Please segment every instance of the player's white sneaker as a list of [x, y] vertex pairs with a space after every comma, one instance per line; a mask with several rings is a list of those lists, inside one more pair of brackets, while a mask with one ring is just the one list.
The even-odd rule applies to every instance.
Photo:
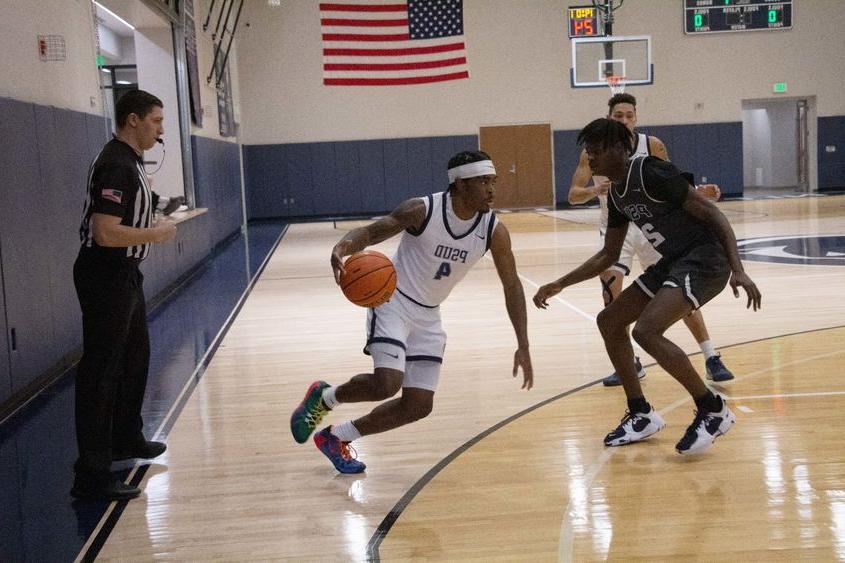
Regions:
[[726, 402], [722, 397], [718, 397], [722, 404], [722, 409], [718, 412], [696, 411], [694, 420], [687, 429], [684, 435], [675, 447], [679, 454], [693, 454], [701, 452], [709, 448], [718, 437], [728, 432], [735, 425], [736, 418], [734, 414], [728, 407]]
[[605, 446], [619, 446], [634, 442], [641, 441], [656, 433], [665, 426], [665, 422], [656, 410], [652, 408], [648, 413], [631, 413], [627, 410], [619, 426], [605, 437], [604, 442]]

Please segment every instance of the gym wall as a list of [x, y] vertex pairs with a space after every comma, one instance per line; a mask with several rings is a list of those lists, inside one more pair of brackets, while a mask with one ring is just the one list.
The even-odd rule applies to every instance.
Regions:
[[[470, 79], [430, 85], [383, 87], [323, 87], [319, 0], [303, 0], [274, 7], [265, 2], [247, 2], [239, 31], [239, 63], [245, 152], [249, 208], [262, 216], [310, 215], [329, 211], [326, 207], [301, 206], [280, 192], [307, 188], [312, 200], [342, 201], [342, 208], [357, 207], [345, 194], [367, 193], [367, 186], [355, 180], [378, 174], [378, 162], [359, 163], [374, 151], [373, 142], [382, 142], [382, 155], [388, 159], [386, 140], [434, 144], [447, 137], [477, 137], [479, 126], [547, 121], [555, 132], [555, 173], [557, 202], [565, 202], [576, 149], [557, 145], [595, 117], [606, 114], [607, 88], [572, 89], [569, 84], [570, 44], [566, 33], [565, 10], [569, 2], [530, 0], [464, 1], [464, 21]], [[639, 99], [639, 119], [643, 130], [666, 138], [673, 160], [688, 156], [690, 168], [721, 184], [726, 195], [742, 194], [742, 99], [771, 99], [773, 82], [788, 82], [790, 95], [817, 97], [819, 189], [845, 182], [837, 178], [837, 157], [845, 152], [825, 153], [823, 140], [840, 134], [845, 127], [845, 101], [837, 78], [845, 73], [845, 61], [831, 53], [832, 40], [845, 25], [845, 11], [838, 0], [794, 3], [793, 30], [687, 36], [683, 32], [683, 3], [660, 0], [628, 0], [616, 14], [614, 35], [652, 35], [655, 84], [628, 88]], [[300, 159], [294, 178], [312, 178], [306, 188], [283, 184], [291, 169], [270, 157], [275, 152], [299, 151]], [[343, 184], [313, 184], [323, 166], [342, 169]], [[369, 143], [344, 145], [344, 156], [331, 156], [324, 142]], [[442, 189], [445, 173], [435, 185], [417, 181], [421, 189]], [[367, 205], [356, 210], [365, 213], [385, 210]]]

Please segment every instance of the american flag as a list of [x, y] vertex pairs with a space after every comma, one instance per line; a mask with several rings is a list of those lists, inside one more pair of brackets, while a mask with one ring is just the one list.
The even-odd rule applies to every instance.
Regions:
[[121, 203], [122, 199], [122, 191], [114, 189], [101, 189], [101, 198], [109, 200], [117, 203]]
[[468, 78], [463, 26], [463, 13], [462, 0], [409, 0], [402, 2], [387, 0], [356, 0], [352, 2], [320, 3], [320, 11], [323, 52], [323, 84], [333, 86], [385, 86], [430, 83]]

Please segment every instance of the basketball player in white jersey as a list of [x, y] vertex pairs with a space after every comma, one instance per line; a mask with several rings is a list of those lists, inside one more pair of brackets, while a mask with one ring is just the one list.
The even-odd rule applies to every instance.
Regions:
[[[658, 262], [661, 256], [636, 226], [631, 226], [628, 231], [619, 260], [600, 275], [605, 305], [609, 304], [621, 293], [623, 277], [629, 274], [635, 255], [644, 270]], [[607, 227], [608, 215], [607, 194], [610, 183], [606, 177], [592, 175], [586, 153], [582, 151], [578, 166], [573, 176], [568, 197], [569, 204], [583, 204], [598, 196], [600, 204], [600, 235], [603, 242]], [[621, 122], [635, 134], [635, 146], [632, 158], [651, 155], [669, 161], [668, 152], [665, 144], [656, 137], [635, 132], [637, 117], [635, 96], [623, 93], [614, 95], [608, 102], [609, 111], [608, 118]], [[705, 359], [706, 374], [708, 379], [718, 382], [730, 381], [734, 376], [723, 363], [710, 338], [701, 311], [696, 309], [683, 320], [699, 345]], [[720, 190], [716, 184], [705, 184], [696, 187], [702, 195], [714, 201], [719, 200]], [[604, 386], [617, 386], [621, 384], [619, 374], [615, 372], [603, 379]], [[645, 377], [645, 372], [638, 358], [634, 358], [639, 378]]]
[[735, 296], [739, 297], [738, 286], [747, 293], [747, 307], [757, 310], [761, 304], [761, 292], [745, 272], [738, 253], [735, 235], [728, 221], [715, 205], [694, 188], [688, 177], [668, 161], [649, 156], [631, 159], [636, 138], [626, 125], [603, 117], [592, 122], [579, 133], [578, 143], [585, 147], [592, 172], [609, 178], [608, 226], [603, 246], [598, 252], [568, 274], [539, 288], [534, 298], [535, 305], [543, 310], [549, 306], [548, 300], [569, 286], [599, 275], [619, 259], [629, 223], [635, 223], [661, 255], [660, 261], [649, 268], [598, 314], [597, 323], [614, 368], [620, 374], [629, 408], [618, 427], [603, 439], [606, 446], [618, 446], [647, 439], [665, 426], [661, 415], [645, 398], [634, 365], [634, 355], [628, 328], [633, 323], [632, 336], [695, 399], [695, 418], [676, 445], [676, 452], [683, 454], [699, 453], [712, 445], [715, 439], [729, 431], [735, 422], [735, 417], [722, 397], [716, 395], [705, 385], [683, 350], [665, 337], [667, 328], [716, 297], [729, 282]]
[[[523, 390], [533, 387], [533, 373], [529, 351], [525, 297], [517, 272], [508, 231], [491, 210], [495, 189], [496, 173], [489, 155], [479, 152], [460, 152], [448, 162], [449, 190], [424, 197], [410, 199], [401, 204], [389, 215], [367, 226], [352, 230], [335, 245], [330, 259], [337, 282], [344, 271], [343, 258], [402, 233], [402, 238], [393, 260], [397, 273], [397, 288], [390, 301], [368, 311], [366, 353], [372, 356], [375, 371], [357, 375], [344, 384], [334, 387], [323, 381], [314, 382], [291, 417], [291, 430], [296, 442], [304, 443], [326, 413], [342, 403], [388, 400], [359, 419], [329, 426], [314, 435], [314, 443], [341, 473], [361, 473], [366, 466], [350, 454], [349, 443], [363, 436], [383, 432], [424, 418], [431, 412], [447, 337], [441, 325], [439, 305], [476, 262], [490, 249], [505, 294], [506, 308], [515, 332], [518, 346], [514, 354], [513, 377], [523, 368]], [[401, 390], [401, 397], [390, 399]]]

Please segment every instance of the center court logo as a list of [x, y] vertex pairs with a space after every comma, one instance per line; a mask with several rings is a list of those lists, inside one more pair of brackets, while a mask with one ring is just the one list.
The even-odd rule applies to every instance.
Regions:
[[815, 265], [845, 266], [845, 235], [809, 235], [805, 236], [790, 236], [744, 239], [737, 242], [740, 258], [744, 260], [792, 264]]

